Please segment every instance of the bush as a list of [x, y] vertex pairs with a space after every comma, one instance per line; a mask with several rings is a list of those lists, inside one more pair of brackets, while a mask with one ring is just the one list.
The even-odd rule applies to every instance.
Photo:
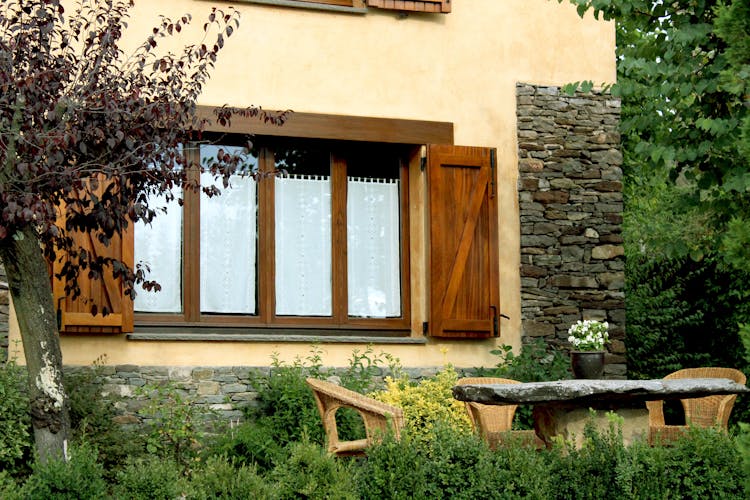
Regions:
[[257, 466], [261, 472], [266, 472], [272, 469], [275, 465], [288, 456], [287, 452], [277, 441], [274, 431], [262, 422], [254, 422], [250, 421], [241, 424], [219, 437], [210, 453], [224, 456], [229, 460], [239, 465], [246, 466], [250, 465]]
[[208, 457], [203, 466], [194, 472], [191, 482], [194, 498], [207, 500], [212, 499], [233, 499], [270, 498], [272, 492], [271, 488], [256, 471], [254, 467], [242, 466], [237, 467], [225, 457], [221, 456]]
[[[290, 364], [280, 361], [277, 355], [273, 355], [269, 376], [256, 376], [252, 383], [258, 394], [258, 407], [249, 411], [248, 417], [271, 431], [280, 447], [300, 441], [305, 434], [312, 442], [323, 444], [325, 440], [324, 431], [312, 393], [304, 380], [308, 377], [323, 379], [334, 377], [336, 372], [333, 368], [323, 368], [320, 348], [314, 347], [305, 358], [298, 357]], [[342, 371], [339, 378], [342, 386], [361, 393], [366, 393], [374, 388], [374, 374], [382, 372], [381, 364], [388, 363], [393, 371], [398, 361], [385, 353], [375, 354], [372, 348], [368, 347], [364, 352], [354, 350], [348, 368]], [[360, 439], [366, 437], [361, 416], [353, 410], [343, 408], [337, 411], [336, 418], [339, 435], [342, 440]]]
[[103, 477], [104, 469], [97, 461], [97, 452], [85, 443], [78, 447], [69, 449], [69, 462], [53, 459], [43, 463], [38, 462], [34, 464], [32, 475], [29, 477], [22, 490], [23, 498], [36, 499], [76, 500], [83, 499], [97, 499], [106, 496], [107, 486]]
[[[511, 346], [503, 345], [489, 352], [499, 357], [499, 362], [495, 367], [477, 369], [478, 376], [506, 378], [523, 382], [537, 382], [570, 379], [572, 375], [568, 355], [561, 350], [549, 345], [543, 338], [535, 338], [523, 344], [520, 354], [514, 355]], [[525, 405], [520, 405], [517, 410], [514, 422], [514, 428], [523, 429], [533, 429], [532, 407]]]
[[393, 499], [402, 500], [416, 498], [426, 498], [426, 473], [425, 456], [420, 452], [421, 441], [414, 440], [408, 429], [401, 433], [401, 439], [397, 442], [392, 435], [386, 435], [383, 440], [368, 448], [367, 459], [361, 462], [356, 474], [359, 498], [376, 500], [385, 499]]
[[92, 367], [66, 373], [64, 381], [70, 404], [71, 433], [74, 441], [84, 441], [96, 449], [98, 454], [98, 461], [104, 466], [107, 479], [120, 466], [125, 462], [126, 458], [139, 452], [137, 441], [131, 432], [127, 431], [113, 420], [116, 415], [115, 401], [111, 396], [103, 398], [100, 371], [104, 358], [96, 359]]
[[357, 498], [352, 471], [347, 467], [347, 463], [327, 453], [318, 445], [305, 441], [291, 445], [290, 456], [288, 460], [278, 465], [270, 474], [270, 479], [275, 486], [274, 491], [274, 497], [279, 499], [322, 498], [333, 500]]
[[114, 489], [114, 498], [126, 498], [132, 500], [171, 500], [191, 493], [188, 481], [182, 474], [182, 466], [172, 459], [153, 456], [145, 458], [135, 458], [128, 461], [125, 466], [117, 475], [117, 483]]
[[148, 403], [138, 412], [143, 418], [148, 430], [145, 447], [148, 453], [172, 459], [186, 469], [197, 459], [200, 449], [200, 444], [205, 435], [203, 428], [207, 421], [209, 411], [193, 404], [191, 400], [172, 385], [161, 385], [157, 386], [143, 386], [142, 393], [149, 395]]
[[23, 389], [25, 382], [25, 372], [12, 361], [8, 361], [4, 364], [0, 364], [0, 470], [16, 475], [28, 473], [26, 465], [30, 460], [33, 444], [28, 397]]
[[386, 378], [386, 390], [370, 394], [374, 398], [386, 403], [402, 408], [404, 413], [405, 427], [417, 437], [428, 439], [431, 435], [433, 428], [443, 422], [455, 430], [470, 434], [471, 426], [464, 403], [453, 398], [452, 389], [458, 379], [458, 374], [452, 366], [448, 365], [434, 377], [422, 380], [418, 384], [414, 384], [404, 377], [398, 379]]

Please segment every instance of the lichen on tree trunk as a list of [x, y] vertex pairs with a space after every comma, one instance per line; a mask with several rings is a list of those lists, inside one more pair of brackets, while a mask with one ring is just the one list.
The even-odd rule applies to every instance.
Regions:
[[21, 335], [28, 372], [30, 409], [38, 458], [43, 461], [64, 456], [64, 447], [70, 431], [68, 402], [63, 385], [62, 356], [58, 334], [48, 267], [42, 252], [40, 242], [34, 229], [28, 226], [11, 238], [6, 238], [0, 245], [0, 258], [5, 265], [10, 292]]

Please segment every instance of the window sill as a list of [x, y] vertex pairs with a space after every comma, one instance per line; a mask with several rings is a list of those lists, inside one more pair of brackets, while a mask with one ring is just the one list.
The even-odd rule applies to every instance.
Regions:
[[[424, 337], [410, 337], [408, 331], [392, 330], [344, 330], [285, 329], [251, 328], [209, 328], [191, 329], [167, 327], [145, 327], [136, 327], [136, 331], [127, 335], [127, 340], [152, 341], [249, 342], [300, 343], [342, 343], [395, 344], [426, 344], [428, 340]], [[348, 335], [342, 335], [345, 331]]]
[[292, 0], [242, 0], [242, 3], [259, 4], [288, 7], [302, 8], [316, 10], [339, 12], [358, 14], [366, 14], [368, 10], [366, 7], [353, 7], [333, 5], [303, 2]]

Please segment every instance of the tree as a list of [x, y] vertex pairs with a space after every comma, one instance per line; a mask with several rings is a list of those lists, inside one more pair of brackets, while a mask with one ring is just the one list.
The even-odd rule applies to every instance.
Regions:
[[[644, 215], [625, 228], [630, 240], [650, 252], [672, 257], [691, 256], [697, 260], [717, 250], [728, 264], [750, 268], [750, 134], [748, 130], [748, 31], [750, 11], [745, 0], [571, 0], [581, 15], [590, 9], [597, 16], [616, 20], [618, 81], [613, 91], [621, 96], [623, 145], [625, 159], [626, 203]], [[740, 133], [743, 122], [746, 129], [745, 134]]]
[[[133, 54], [125, 54], [119, 46], [133, 0], [81, 0], [69, 17], [59, 0], [6, 0], [0, 8], [0, 245], [0, 258], [5, 266], [25, 352], [36, 448], [41, 459], [62, 455], [69, 429], [67, 400], [62, 383], [62, 361], [47, 263], [59, 259], [64, 263], [58, 278], [64, 279], [66, 292], [76, 298], [82, 293], [77, 281], [82, 274], [96, 280], [107, 273], [123, 281], [127, 294], [134, 298], [136, 284], [150, 290], [160, 285], [148, 280], [143, 266], [130, 267], [117, 259], [93, 255], [74, 241], [74, 232], [92, 233], [104, 246], [137, 221], [150, 222], [158, 211], [149, 205], [149, 196], [162, 194], [171, 200], [173, 187], [199, 188], [188, 180], [189, 169], [179, 146], [199, 137], [203, 123], [196, 118], [196, 101], [224, 43], [238, 25], [238, 12], [212, 9], [203, 28], [204, 42], [186, 47], [179, 55], [157, 51], [161, 39], [177, 36], [192, 19], [187, 15], [173, 21], [165, 17]], [[284, 119], [255, 108], [240, 110], [221, 108], [216, 119], [225, 124], [235, 112], [277, 121]], [[238, 159], [222, 154], [212, 166], [214, 173], [228, 177], [238, 165]], [[92, 305], [92, 314], [108, 314]], [[204, 189], [210, 194], [218, 192], [214, 187]]]

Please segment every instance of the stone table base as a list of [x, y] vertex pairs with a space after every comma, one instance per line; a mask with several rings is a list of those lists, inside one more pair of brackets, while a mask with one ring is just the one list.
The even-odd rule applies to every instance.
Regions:
[[546, 404], [534, 405], [533, 413], [535, 430], [538, 436], [549, 449], [555, 441], [561, 438], [566, 441], [572, 441], [577, 448], [581, 447], [584, 440], [584, 429], [587, 423], [592, 419], [597, 430], [601, 433], [609, 432], [611, 420], [607, 413], [611, 412], [620, 417], [624, 445], [628, 445], [636, 440], [648, 440], [649, 418], [648, 412], [645, 406], [641, 408], [600, 408], [595, 410], [567, 405]]

